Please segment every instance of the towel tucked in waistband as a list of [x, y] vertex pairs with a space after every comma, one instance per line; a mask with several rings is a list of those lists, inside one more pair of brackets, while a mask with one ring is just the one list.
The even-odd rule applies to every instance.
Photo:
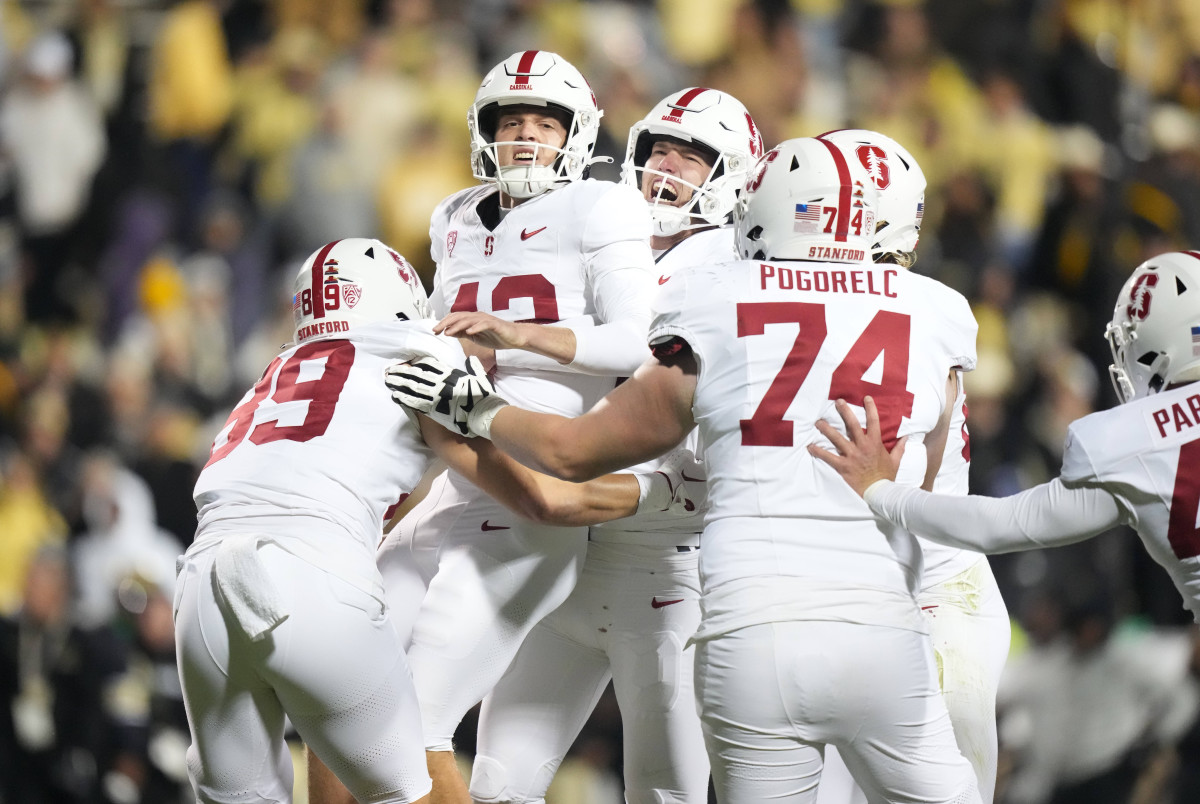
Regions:
[[257, 534], [227, 535], [216, 548], [213, 569], [217, 586], [244, 633], [253, 641], [260, 640], [288, 618], [273, 582], [260, 560], [258, 550], [262, 544], [269, 543], [270, 539]]

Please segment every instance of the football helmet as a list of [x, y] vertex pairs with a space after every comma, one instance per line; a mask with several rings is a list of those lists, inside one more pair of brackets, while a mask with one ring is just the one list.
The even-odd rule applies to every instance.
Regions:
[[785, 141], [766, 153], [753, 169], [734, 210], [735, 244], [742, 259], [806, 260], [857, 263], [870, 261], [879, 193], [864, 167], [856, 161], [847, 160], [841, 149], [829, 141], [817, 138], [799, 138]]
[[1119, 293], [1112, 320], [1105, 331], [1114, 357], [1109, 372], [1121, 403], [1156, 393], [1173, 383], [1200, 380], [1200, 251], [1166, 253], [1148, 260], [1136, 268]]
[[349, 238], [328, 243], [309, 256], [302, 265], [294, 281], [293, 313], [295, 342], [299, 343], [327, 336], [336, 336], [356, 327], [380, 321], [397, 319], [412, 320], [430, 318], [432, 313], [425, 290], [414, 268], [399, 254], [377, 239]]
[[916, 262], [916, 250], [924, 213], [924, 198], [927, 182], [922, 170], [910, 153], [893, 139], [875, 131], [848, 129], [828, 132], [818, 136], [840, 147], [847, 159], [859, 162], [867, 171], [879, 192], [879, 206], [872, 255], [875, 262], [893, 262], [908, 269]]
[[696, 186], [675, 176], [670, 179], [691, 188], [691, 202], [680, 208], [662, 197], [662, 188], [649, 200], [656, 235], [670, 236], [684, 230], [723, 225], [730, 222], [734, 205], [750, 170], [763, 152], [763, 143], [757, 127], [743, 104], [731, 95], [714, 89], [692, 87], [673, 94], [659, 102], [646, 117], [630, 129], [625, 157], [622, 167], [622, 181], [642, 191], [641, 185], [646, 176], [667, 176], [659, 171], [645, 168], [655, 142], [666, 136], [711, 151], [713, 165], [706, 179]]
[[[484, 79], [468, 112], [468, 123], [472, 152], [471, 161], [473, 175], [482, 182], [496, 184], [510, 197], [523, 199], [533, 197], [557, 186], [585, 177], [599, 133], [599, 122], [602, 115], [590, 86], [579, 71], [559, 55], [548, 51], [531, 50], [515, 53], [493, 68]], [[500, 168], [495, 140], [496, 126], [503, 106], [522, 105], [550, 107], [563, 113], [566, 136], [561, 149], [537, 143], [536, 148], [553, 150], [558, 155], [551, 165], [513, 165]]]

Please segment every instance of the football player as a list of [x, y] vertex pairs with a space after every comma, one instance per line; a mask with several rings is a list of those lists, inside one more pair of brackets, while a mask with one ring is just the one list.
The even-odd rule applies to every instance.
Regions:
[[613, 476], [586, 490], [538, 476], [500, 455], [409, 416], [392, 403], [380, 380], [385, 367], [404, 355], [432, 353], [452, 361], [464, 359], [456, 341], [432, 334], [426, 295], [410, 264], [378, 240], [350, 239], [329, 243], [305, 260], [295, 282], [295, 343], [276, 357], [230, 415], [194, 488], [200, 520], [195, 540], [181, 560], [175, 602], [178, 665], [193, 739], [187, 761], [197, 798], [202, 802], [292, 801], [292, 763], [283, 739], [285, 714], [307, 744], [362, 803], [424, 801], [430, 790], [417, 704], [401, 642], [374, 559], [385, 510], [416, 483], [434, 455], [513, 507], [515, 514], [567, 524], [581, 524], [634, 514], [639, 501], [661, 508], [669, 495], [651, 479]]
[[[575, 67], [554, 52], [526, 51], [511, 55], [487, 74], [468, 113], [473, 173], [483, 184], [450, 195], [435, 210], [431, 224], [432, 255], [437, 266], [431, 299], [435, 315], [447, 317], [438, 330], [456, 332], [479, 321], [507, 323], [525, 348], [488, 350], [499, 389], [528, 407], [572, 416], [582, 413], [614, 387], [616, 377], [630, 375], [648, 354], [644, 339], [649, 322], [649, 299], [654, 285], [649, 213], [639, 194], [631, 187], [587, 178], [602, 115], [588, 83]], [[452, 737], [463, 716], [494, 687], [532, 626], [560, 605], [575, 585], [587, 545], [586, 527], [567, 532], [516, 517], [456, 471], [435, 479], [427, 496], [392, 530], [377, 556], [393, 608], [416, 615], [399, 626], [410, 643], [409, 661], [421, 706], [425, 742], [435, 782], [466, 801], [467, 791], [453, 758]]]
[[[939, 681], [960, 749], [975, 768], [984, 804], [993, 802], [997, 770], [996, 694], [1011, 640], [1008, 613], [988, 561], [981, 554], [920, 539], [923, 556], [922, 579], [917, 601], [928, 621], [939, 673]], [[819, 135], [841, 148], [846, 158], [860, 163], [867, 170], [879, 191], [880, 207], [872, 253], [874, 261], [909, 268], [913, 267], [924, 209], [925, 177], [914, 157], [896, 141], [875, 131], [841, 130]], [[969, 453], [965, 392], [960, 371], [953, 377], [956, 394], [940, 463], [930, 487], [937, 492], [964, 495], [968, 493]], [[836, 749], [827, 751], [818, 804], [867, 804], [865, 794], [855, 786]]]
[[[951, 369], [973, 367], [975, 322], [963, 297], [932, 279], [870, 260], [878, 193], [868, 173], [827, 140], [788, 140], [767, 153], [755, 167], [735, 210], [735, 242], [742, 261], [682, 268], [664, 283], [649, 336], [654, 356], [591, 411], [574, 419], [523, 410], [498, 397], [474, 364], [469, 373], [428, 362], [393, 366], [386, 375], [394, 397], [450, 427], [465, 426], [523, 462], [559, 477], [579, 480], [661, 454], [699, 425], [710, 495], [700, 556], [702, 619], [696, 635], [696, 696], [717, 796], [722, 802], [815, 801], [824, 744], [836, 744], [859, 785], [874, 799], [979, 803], [975, 774], [959, 751], [938, 685], [927, 625], [915, 601], [921, 549], [904, 530], [880, 527], [864, 503], [804, 447], [813, 442], [829, 443], [815, 428], [822, 420], [841, 424], [833, 399], [878, 399], [889, 440], [935, 431], [947, 406], [945, 381]], [[903, 478], [919, 484], [926, 470], [924, 451], [910, 450]], [[436, 410], [431, 398], [450, 392], [450, 411]]]
[[876, 438], [877, 428], [851, 429], [848, 437], [830, 438], [841, 455], [814, 449], [814, 454], [837, 470], [878, 515], [940, 543], [991, 554], [1072, 544], [1124, 523], [1137, 531], [1148, 553], [1166, 569], [1183, 598], [1184, 605], [1200, 623], [1200, 436], [1200, 277], [1200, 251], [1164, 253], [1138, 266], [1120, 291], [1106, 335], [1112, 351], [1111, 375], [1121, 406], [1085, 416], [1069, 426], [1060, 477], [1007, 498], [932, 494], [894, 482], [892, 467], [901, 458], [902, 444], [890, 451]]
[[[555, 772], [611, 679], [621, 712], [625, 799], [632, 804], [671, 802], [702, 804], [707, 800], [709, 770], [693, 693], [693, 648], [686, 645], [700, 622], [698, 555], [703, 512], [699, 507], [691, 520], [642, 515], [591, 528], [583, 572], [570, 598], [532, 629], [505, 675], [482, 704], [470, 791], [475, 802], [542, 802]], [[630, 132], [621, 180], [640, 191], [650, 206], [658, 282], [664, 282], [681, 266], [733, 261], [732, 210], [748, 173], [763, 150], [760, 134], [744, 106], [729, 94], [695, 86], [664, 97]], [[513, 348], [494, 328], [476, 321], [470, 336]], [[691, 478], [703, 478], [703, 465], [691, 462], [685, 469]], [[661, 458], [636, 467], [647, 473], [660, 467]], [[694, 432], [684, 442], [690, 454], [697, 451]], [[456, 335], [467, 327], [450, 326], [445, 332]]]

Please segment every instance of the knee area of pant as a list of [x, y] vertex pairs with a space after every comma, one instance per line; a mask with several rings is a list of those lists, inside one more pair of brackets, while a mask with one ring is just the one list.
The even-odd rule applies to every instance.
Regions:
[[527, 789], [519, 789], [521, 785], [514, 784], [511, 771], [494, 758], [477, 754], [473, 764], [469, 788], [470, 795], [473, 801], [489, 804], [541, 804], [544, 800], [543, 796], [557, 768], [558, 762], [546, 763], [536, 770]]

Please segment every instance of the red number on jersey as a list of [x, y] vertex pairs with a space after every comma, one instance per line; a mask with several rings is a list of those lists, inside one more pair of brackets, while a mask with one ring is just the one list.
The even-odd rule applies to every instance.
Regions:
[[[533, 303], [534, 317], [520, 322], [552, 323], [559, 321], [555, 287], [544, 275], [529, 275], [507, 276], [500, 279], [492, 292], [490, 311], [508, 310], [512, 301], [519, 298], [530, 298]], [[478, 312], [479, 281], [461, 284], [450, 312]]]
[[1177, 558], [1185, 559], [1200, 556], [1200, 527], [1197, 522], [1200, 511], [1200, 438], [1181, 445], [1169, 515], [1168, 540]]
[[[225, 442], [219, 447], [215, 443], [206, 467], [222, 459], [249, 435], [252, 443], [263, 444], [281, 440], [304, 442], [324, 434], [329, 425], [353, 363], [355, 351], [353, 344], [343, 340], [315, 342], [303, 345], [285, 362], [276, 357], [254, 387], [250, 399], [235, 408], [227, 421], [228, 434]], [[255, 413], [268, 397], [277, 404], [306, 399], [309, 403], [303, 422], [295, 425], [279, 425], [277, 418], [255, 422]], [[324, 369], [319, 377], [301, 381], [299, 377], [303, 362], [325, 359]]]
[[738, 337], [764, 334], [766, 324], [793, 322], [799, 324], [799, 331], [779, 373], [775, 377], [751, 419], [740, 421], [743, 446], [793, 446], [793, 424], [783, 417], [810, 371], [827, 333], [823, 304], [792, 302], [766, 302], [761, 303], [739, 303], [737, 307]]
[[[866, 395], [874, 396], [879, 412], [882, 437], [889, 448], [895, 444], [902, 418], [911, 414], [915, 396], [906, 388], [909, 362], [910, 316], [889, 311], [879, 311], [871, 321], [833, 373], [828, 399], [840, 399], [861, 406]], [[766, 324], [797, 323], [800, 329], [780, 371], [773, 380], [751, 419], [740, 421], [744, 446], [793, 446], [793, 423], [783, 418], [810, 371], [827, 333], [823, 304], [797, 302], [766, 302], [738, 304], [738, 337], [764, 334]], [[877, 359], [882, 359], [881, 383], [866, 382], [862, 377]]]
[[[878, 409], [882, 438], [889, 449], [895, 444], [902, 418], [911, 415], [915, 395], [907, 390], [909, 361], [910, 319], [909, 315], [888, 311], [878, 311], [832, 375], [829, 399], [834, 400], [841, 398], [854, 405], [862, 406], [866, 395], [872, 396]], [[882, 354], [882, 376], [879, 384], [865, 381], [862, 376]]]

